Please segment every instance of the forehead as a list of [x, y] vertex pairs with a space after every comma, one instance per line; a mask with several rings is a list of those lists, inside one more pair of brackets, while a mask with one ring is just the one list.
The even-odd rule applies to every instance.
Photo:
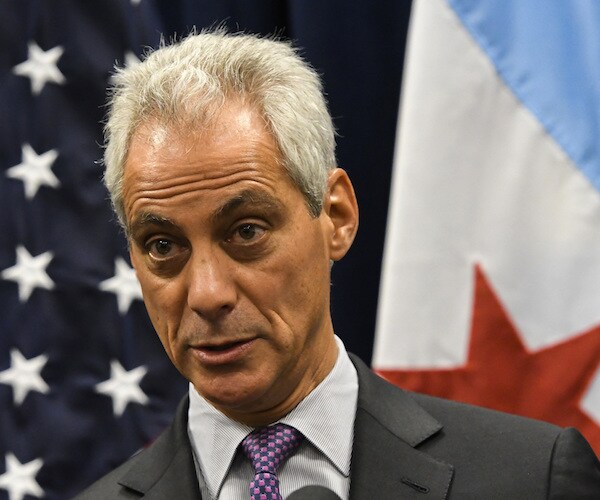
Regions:
[[279, 148], [259, 113], [247, 106], [234, 102], [225, 106], [214, 123], [199, 130], [166, 124], [154, 119], [147, 120], [138, 127], [132, 138], [124, 172], [123, 198], [128, 221], [141, 214], [185, 206], [191, 208], [190, 203], [213, 201], [227, 197], [234, 197], [243, 191], [265, 191], [277, 197], [290, 188], [300, 194], [283, 168]]
[[[146, 173], [152, 175], [161, 173], [158, 168], [170, 164], [182, 166], [200, 156], [205, 156], [209, 164], [212, 157], [219, 159], [227, 155], [241, 159], [256, 154], [270, 154], [273, 160], [279, 162], [280, 152], [273, 135], [268, 131], [266, 124], [259, 112], [250, 106], [236, 100], [226, 103], [214, 119], [207, 123], [198, 123], [193, 119], [165, 120], [152, 116], [141, 122], [132, 135], [125, 164], [125, 175]], [[141, 169], [140, 161], [145, 162]]]

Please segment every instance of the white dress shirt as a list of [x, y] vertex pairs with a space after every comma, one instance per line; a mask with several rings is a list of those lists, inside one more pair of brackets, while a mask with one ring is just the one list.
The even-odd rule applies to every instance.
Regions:
[[[298, 450], [281, 465], [278, 472], [281, 493], [284, 499], [294, 491], [304, 486], [313, 485], [325, 486], [335, 492], [344, 500], [348, 499], [354, 422], [358, 395], [358, 376], [341, 340], [336, 337], [338, 348], [338, 357], [332, 370], [318, 386], [288, 414], [278, 421], [293, 426], [306, 436]], [[217, 410], [196, 392], [190, 383], [190, 398], [188, 432], [192, 446], [202, 499], [221, 500], [249, 500], [249, 483], [255, 477], [251, 462], [237, 449], [240, 442], [253, 428], [230, 419]]]

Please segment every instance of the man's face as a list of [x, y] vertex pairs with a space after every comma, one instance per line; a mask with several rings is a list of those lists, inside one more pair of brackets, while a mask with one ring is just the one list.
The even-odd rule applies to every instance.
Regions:
[[296, 405], [331, 369], [337, 353], [329, 311], [330, 259], [337, 258], [331, 244], [337, 229], [325, 209], [317, 219], [310, 215], [304, 198], [280, 166], [278, 148], [259, 115], [250, 108], [234, 102], [224, 108], [214, 127], [201, 135], [149, 121], [139, 127], [132, 139], [125, 169], [124, 202], [131, 243], [130, 255], [139, 279], [150, 318], [172, 362], [205, 398], [226, 414], [253, 425], [252, 415], [284, 414]]

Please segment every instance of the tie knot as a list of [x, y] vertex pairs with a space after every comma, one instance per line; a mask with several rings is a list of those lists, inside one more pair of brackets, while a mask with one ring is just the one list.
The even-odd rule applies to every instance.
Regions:
[[241, 444], [243, 450], [245, 454], [251, 461], [256, 473], [266, 472], [275, 474], [280, 464], [295, 451], [302, 441], [303, 435], [296, 428], [283, 424], [277, 424], [272, 426], [259, 428], [255, 430], [245, 437]]

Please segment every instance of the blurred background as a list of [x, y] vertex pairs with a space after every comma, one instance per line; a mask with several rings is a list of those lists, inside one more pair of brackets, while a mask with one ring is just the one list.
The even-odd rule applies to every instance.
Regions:
[[69, 498], [148, 443], [164, 429], [187, 386], [168, 360], [147, 318], [137, 283], [102, 183], [102, 124], [106, 91], [114, 65], [137, 64], [147, 49], [197, 28], [224, 24], [231, 29], [290, 38], [322, 76], [338, 135], [337, 162], [349, 172], [358, 196], [362, 219], [357, 239], [348, 256], [333, 267], [332, 308], [335, 330], [347, 347], [389, 380], [405, 387], [579, 427], [598, 450], [600, 446], [600, 328], [600, 167], [598, 160], [600, 74], [600, 8], [591, 1], [548, 6], [545, 2], [420, 0], [325, 0], [3, 0], [0, 4], [0, 324], [0, 499]]

